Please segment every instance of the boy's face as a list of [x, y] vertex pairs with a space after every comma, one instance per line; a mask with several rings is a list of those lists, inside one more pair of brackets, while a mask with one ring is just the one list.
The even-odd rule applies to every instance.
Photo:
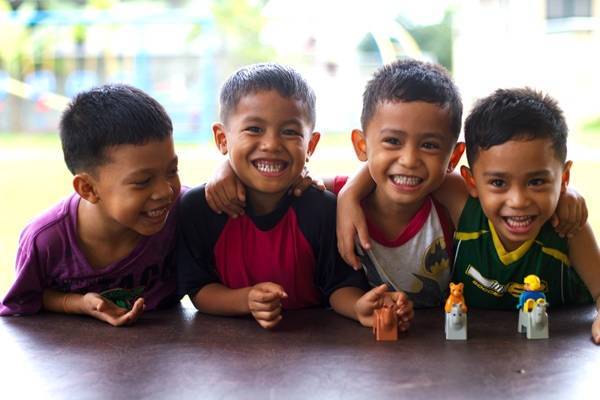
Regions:
[[[440, 186], [448, 169], [450, 158], [453, 153], [455, 139], [451, 132], [449, 111], [435, 104], [420, 101], [408, 102], [385, 102], [379, 105], [364, 134], [357, 130], [353, 131], [352, 138], [355, 150], [359, 159], [363, 161], [367, 160], [370, 173], [377, 186], [377, 191], [381, 191], [386, 198], [397, 204], [408, 205], [415, 205]], [[458, 151], [457, 163], [462, 153]]]
[[115, 230], [126, 228], [146, 236], [159, 232], [163, 227], [170, 211], [180, 191], [180, 183], [178, 173], [178, 160], [175, 153], [172, 137], [161, 141], [152, 141], [143, 145], [121, 145], [107, 149], [106, 154], [109, 159], [107, 163], [97, 168], [96, 173], [88, 177], [92, 183], [94, 192], [92, 198], [88, 199], [96, 203], [107, 222], [107, 226], [114, 226]]
[[564, 163], [557, 159], [550, 139], [537, 139], [533, 140], [512, 140], [485, 150], [480, 150], [470, 172], [465, 170], [468, 187], [471, 195], [479, 198], [483, 211], [494, 226], [501, 241], [508, 252], [514, 250], [526, 241], [537, 236], [542, 226], [555, 212], [560, 193], [566, 189], [571, 162]]
[[214, 124], [213, 129], [216, 143], [222, 153], [229, 154], [230, 163], [237, 176], [247, 187], [250, 193], [255, 192], [280, 195], [284, 194], [290, 186], [301, 174], [305, 163], [313, 152], [319, 140], [319, 133], [313, 133], [302, 102], [291, 98], [282, 97], [278, 92], [274, 91], [260, 91], [242, 97], [236, 107], [229, 116], [225, 124]]

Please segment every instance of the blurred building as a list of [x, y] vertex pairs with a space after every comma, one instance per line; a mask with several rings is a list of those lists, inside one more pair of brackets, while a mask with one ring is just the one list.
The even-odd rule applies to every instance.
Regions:
[[467, 113], [475, 99], [487, 95], [497, 88], [528, 86], [547, 92], [557, 99], [565, 111], [571, 125], [571, 131], [575, 136], [581, 123], [600, 116], [597, 98], [600, 91], [600, 0], [468, 0], [460, 2], [455, 19], [454, 60], [454, 76], [462, 92]]

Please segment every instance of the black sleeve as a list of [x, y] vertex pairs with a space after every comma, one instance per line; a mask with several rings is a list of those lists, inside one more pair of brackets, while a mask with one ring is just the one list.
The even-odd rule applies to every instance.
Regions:
[[188, 295], [192, 297], [204, 286], [210, 283], [215, 283], [220, 281], [215, 268], [213, 248], [227, 220], [227, 216], [215, 214], [206, 203], [204, 185], [189, 191], [183, 195], [180, 203], [177, 243], [177, 282], [178, 292], [180, 296]]
[[356, 271], [342, 260], [337, 248], [336, 225], [336, 197], [330, 192], [321, 192], [313, 188], [309, 188], [304, 195], [295, 202], [294, 207], [296, 211], [300, 228], [311, 245], [316, 258], [315, 284], [322, 294], [324, 303], [328, 304], [330, 295], [341, 287], [356, 287], [366, 291], [370, 288], [362, 270]]

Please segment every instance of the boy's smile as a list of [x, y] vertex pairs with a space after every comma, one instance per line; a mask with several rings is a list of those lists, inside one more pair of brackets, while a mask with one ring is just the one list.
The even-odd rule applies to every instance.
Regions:
[[[365, 135], [360, 134], [366, 146], [363, 159], [368, 161], [369, 170], [377, 185], [376, 197], [389, 202], [418, 209], [424, 198], [438, 187], [444, 179], [452, 149], [455, 141], [450, 129], [450, 116], [448, 111], [438, 105], [421, 101], [406, 102], [399, 101], [381, 103], [366, 130]], [[354, 139], [360, 139], [353, 133], [353, 140], [358, 153], [359, 145]]]
[[214, 124], [213, 129], [216, 143], [223, 154], [229, 154], [232, 169], [247, 188], [249, 197], [254, 207], [269, 209], [274, 207], [290, 186], [301, 175], [305, 162], [314, 150], [319, 139], [319, 134], [313, 132], [303, 103], [293, 98], [284, 98], [275, 90], [261, 91], [243, 96], [224, 124]]
[[471, 172], [476, 186], [469, 185], [471, 194], [479, 198], [484, 212], [493, 225], [499, 238], [507, 251], [513, 251], [526, 241], [537, 236], [544, 223], [549, 220], [556, 208], [560, 194], [567, 187], [570, 162], [565, 164], [557, 159], [550, 139], [537, 139], [533, 140], [513, 140], [479, 151]]

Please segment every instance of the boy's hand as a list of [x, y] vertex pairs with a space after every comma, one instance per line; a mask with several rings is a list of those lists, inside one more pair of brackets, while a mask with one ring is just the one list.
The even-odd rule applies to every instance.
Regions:
[[288, 192], [288, 196], [292, 194], [297, 197], [300, 197], [308, 188], [312, 186], [316, 188], [321, 191], [324, 191], [326, 188], [324, 183], [322, 179], [314, 179], [310, 177], [308, 170], [305, 166], [300, 176], [293, 182], [291, 187]]
[[600, 314], [597, 314], [597, 315], [592, 325], [591, 330], [592, 339], [595, 344], [600, 344]]
[[565, 192], [561, 194], [554, 214], [551, 219], [551, 222], [556, 232], [562, 237], [572, 237], [586, 224], [588, 216], [588, 212], [585, 200], [582, 196], [573, 189], [568, 188]]
[[266, 329], [272, 329], [282, 320], [281, 312], [282, 308], [281, 303], [281, 299], [288, 297], [280, 285], [270, 282], [265, 282], [253, 286], [248, 294], [248, 307], [253, 316], [260, 325]]
[[219, 214], [223, 212], [233, 218], [244, 214], [245, 202], [245, 187], [237, 177], [226, 159], [216, 170], [213, 176], [207, 183], [205, 187], [205, 194], [206, 200], [210, 208], [215, 212]]
[[414, 316], [414, 311], [412, 302], [404, 292], [386, 292], [385, 295], [384, 304], [388, 304], [390, 303], [394, 304], [398, 318], [398, 329], [402, 332], [407, 331]]
[[97, 293], [88, 293], [83, 296], [82, 302], [83, 312], [95, 318], [106, 322], [114, 326], [119, 326], [128, 325], [134, 323], [139, 317], [142, 314], [145, 307], [143, 298], [138, 298], [135, 302], [131, 310], [119, 307], [117, 305], [103, 297]]
[[357, 235], [362, 248], [366, 250], [370, 248], [370, 240], [365, 216], [359, 201], [341, 191], [338, 196], [337, 205], [336, 232], [338, 244], [338, 250], [343, 260], [357, 270], [361, 269], [361, 262], [355, 251], [355, 236]]

